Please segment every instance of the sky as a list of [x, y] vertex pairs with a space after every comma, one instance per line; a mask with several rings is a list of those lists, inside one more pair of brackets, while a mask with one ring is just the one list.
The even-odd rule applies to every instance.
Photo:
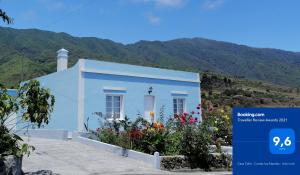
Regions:
[[136, 42], [142, 40], [159, 40], [164, 41], [179, 38], [191, 38], [198, 37], [230, 42], [263, 48], [275, 48], [300, 52], [300, 0], [0, 0], [0, 8], [4, 9], [10, 16], [14, 18], [14, 23], [8, 26], [2, 23], [0, 25], [21, 29], [34, 28], [51, 31], [68, 33], [74, 36], [87, 37], [96, 37], [104, 39], [108, 39], [126, 44]]

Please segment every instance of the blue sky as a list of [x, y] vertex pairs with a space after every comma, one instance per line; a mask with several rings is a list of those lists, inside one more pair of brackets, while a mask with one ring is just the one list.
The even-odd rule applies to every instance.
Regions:
[[123, 43], [133, 43], [140, 40], [167, 40], [185, 37], [185, 38], [200, 37], [237, 43], [258, 47], [276, 48], [294, 51], [300, 51], [300, 0], [0, 0], [0, 7], [7, 11], [8, 14], [14, 18], [14, 24], [9, 26], [13, 28], [35, 28], [52, 31], [61, 32], [65, 32], [75, 36], [90, 36], [107, 39]]

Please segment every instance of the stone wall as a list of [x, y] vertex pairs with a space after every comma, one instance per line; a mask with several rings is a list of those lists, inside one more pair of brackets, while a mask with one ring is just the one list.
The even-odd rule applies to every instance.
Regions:
[[[183, 156], [161, 156], [161, 169], [168, 170], [172, 170], [189, 169], [190, 167], [190, 165], [187, 159]], [[216, 169], [231, 170], [232, 166], [232, 156], [229, 154], [211, 153], [209, 158], [210, 160], [211, 167], [212, 169]]]

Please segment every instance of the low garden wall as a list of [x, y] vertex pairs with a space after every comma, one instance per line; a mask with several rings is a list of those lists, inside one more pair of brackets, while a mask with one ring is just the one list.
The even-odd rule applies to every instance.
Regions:
[[79, 135], [80, 136], [73, 136], [73, 140], [93, 147], [99, 149], [114, 153], [120, 156], [123, 156], [135, 159], [136, 160], [142, 161], [153, 166], [153, 168], [160, 169], [160, 157], [158, 152], [155, 152], [154, 155], [151, 155], [136, 151], [132, 150], [127, 150], [122, 148], [118, 146], [105, 143], [95, 140], [87, 138], [84, 137]]
[[[187, 159], [183, 156], [178, 155], [176, 156], [159, 156], [159, 153], [157, 152], [153, 155], [147, 154], [140, 152], [132, 150], [127, 150], [122, 148], [118, 146], [105, 143], [85, 137], [85, 134], [73, 134], [73, 140], [93, 147], [99, 149], [107, 151], [114, 153], [118, 155], [127, 157], [144, 162], [151, 165], [156, 169], [171, 170], [189, 169], [190, 165]], [[232, 147], [222, 147], [222, 153], [210, 153], [210, 163], [213, 169], [231, 170], [232, 164]], [[212, 146], [212, 149], [216, 149], [215, 146]]]

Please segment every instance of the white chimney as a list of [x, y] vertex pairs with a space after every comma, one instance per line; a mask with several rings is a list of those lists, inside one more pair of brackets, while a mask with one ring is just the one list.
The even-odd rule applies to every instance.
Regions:
[[63, 48], [57, 51], [57, 72], [65, 70], [68, 68], [68, 51], [65, 49]]

